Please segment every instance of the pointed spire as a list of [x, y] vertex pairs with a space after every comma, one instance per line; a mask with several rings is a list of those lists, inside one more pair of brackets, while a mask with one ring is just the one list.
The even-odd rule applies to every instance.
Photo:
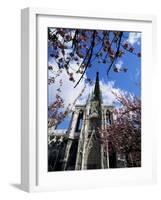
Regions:
[[100, 90], [99, 85], [99, 72], [96, 72], [96, 80], [95, 85], [94, 92], [95, 96], [99, 91]]
[[96, 79], [94, 91], [94, 98], [95, 100], [99, 100], [102, 101], [100, 88], [99, 83], [99, 72], [97, 72], [96, 75]]

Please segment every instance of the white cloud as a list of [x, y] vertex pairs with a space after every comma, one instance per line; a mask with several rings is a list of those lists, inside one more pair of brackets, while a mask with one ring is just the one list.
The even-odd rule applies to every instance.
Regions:
[[[85, 84], [85, 79], [82, 79], [76, 88], [74, 88], [74, 86], [77, 82], [79, 79], [81, 75], [76, 73], [74, 73], [74, 76], [75, 82], [73, 82], [69, 80], [69, 76], [63, 68], [61, 75], [57, 77], [54, 84], [49, 85], [49, 91], [48, 89], [49, 95], [49, 99], [48, 97], [49, 105], [55, 101], [55, 97], [58, 92], [57, 90], [59, 87], [59, 81], [62, 79], [63, 84], [61, 88], [61, 91], [60, 96], [64, 99], [65, 109], [70, 103], [71, 105], [74, 101], [79, 95], [81, 91], [84, 87], [86, 85], [85, 91], [84, 91], [82, 96], [77, 100], [77, 104], [85, 104], [89, 96], [92, 92], [94, 89], [94, 85], [90, 85], [86, 83]], [[110, 81], [106, 83], [104, 80], [100, 80], [100, 88], [102, 93], [103, 103], [106, 105], [112, 105], [116, 102], [116, 98], [112, 92], [112, 91], [117, 94], [120, 93], [125, 93], [125, 91], [115, 87], [115, 83], [114, 81]], [[55, 72], [56, 71], [58, 70], [58, 67], [54, 60], [55, 59], [51, 59], [49, 64], [53, 66]], [[72, 65], [71, 63], [71, 68], [75, 70], [78, 70], [78, 66], [73, 63]], [[121, 68], [123, 63], [122, 61], [119, 61], [116, 65]], [[72, 72], [73, 72], [71, 69], [69, 70]]]
[[[49, 90], [48, 88], [49, 95], [48, 102], [49, 100], [49, 105], [55, 101], [56, 94], [58, 94], [58, 92], [63, 99], [64, 99], [64, 106], [67, 107], [70, 103], [71, 105], [78, 96], [80, 92], [83, 88], [85, 84], [85, 79], [82, 79], [76, 88], [74, 88], [74, 86], [80, 78], [81, 74], [75, 73], [75, 71], [77, 71], [79, 67], [78, 65], [77, 65], [73, 62], [74, 63], [70, 64], [69, 72], [75, 74], [73, 75], [75, 82], [69, 80], [69, 76], [66, 71], [67, 70], [63, 69], [61, 75], [56, 77], [54, 84], [49, 85]], [[53, 67], [53, 71], [56, 73], [59, 69], [54, 59], [51, 59], [49, 63], [49, 65], [52, 65]], [[61, 79], [63, 83], [61, 87], [60, 86], [61, 91], [60, 93], [57, 90], [59, 87], [59, 83]], [[52, 76], [52, 74], [50, 71], [50, 75]], [[85, 75], [84, 77], [86, 77]]]
[[141, 33], [135, 32], [131, 32], [130, 31], [129, 36], [127, 40], [127, 42], [131, 44], [132, 45], [134, 45], [136, 42], [137, 45], [141, 45], [140, 44]]
[[[115, 87], [115, 85], [114, 81], [110, 81], [107, 83], [106, 83], [102, 80], [100, 80], [100, 87], [102, 95], [103, 103], [103, 104], [108, 105], [112, 105], [116, 103], [117, 103], [117, 101], [115, 95], [112, 93], [121, 94], [119, 93], [123, 94], [127, 92]], [[84, 93], [80, 99], [79, 99], [77, 103], [80, 104], [85, 104], [89, 96], [89, 94], [91, 94], [94, 89], [94, 86], [87, 85], [86, 89]]]
[[121, 70], [123, 63], [122, 59], [121, 61], [120, 59], [115, 65], [116, 69], [117, 67], [118, 72]]
[[118, 88], [115, 88], [114, 83], [115, 85], [114, 81], [111, 81], [107, 83], [107, 84], [101, 81], [100, 82], [100, 86], [102, 93], [103, 103], [106, 105], [112, 105], [117, 102], [116, 99], [116, 98], [113, 93], [113, 92], [117, 94], [120, 93], [122, 93], [122, 90]]

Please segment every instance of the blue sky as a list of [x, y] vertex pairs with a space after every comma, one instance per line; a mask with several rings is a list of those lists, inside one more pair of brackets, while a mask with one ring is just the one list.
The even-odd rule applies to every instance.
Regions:
[[[122, 72], [117, 73], [113, 71], [113, 69], [112, 68], [107, 78], [107, 71], [108, 65], [106, 65], [108, 64], [98, 63], [96, 59], [92, 64], [92, 68], [91, 66], [86, 72], [85, 76], [91, 79], [91, 80], [95, 81], [96, 72], [99, 71], [100, 81], [100, 83], [105, 94], [107, 90], [107, 94], [103, 97], [105, 102], [109, 103], [111, 98], [110, 94], [108, 90], [112, 89], [129, 92], [139, 97], [141, 96], [141, 90], [140, 86], [141, 80], [141, 58], [140, 58], [136, 55], [134, 55], [127, 51], [125, 51], [125, 55], [116, 61], [115, 66], [119, 67], [120, 69], [127, 68], [128, 68], [127, 72], [126, 73], [121, 71]], [[82, 81], [78, 87], [74, 89], [74, 85], [70, 80], [70, 82], [66, 80], [67, 78], [66, 74], [62, 74], [62, 78], [65, 83], [66, 87], [62, 88], [62, 95], [65, 101], [69, 103], [70, 101], [74, 101], [74, 100], [77, 95], [82, 90], [80, 89], [84, 86], [85, 82]], [[139, 52], [141, 53], [141, 33], [124, 32], [124, 41], [128, 41], [128, 43], [132, 45], [137, 53]], [[58, 86], [56, 82], [55, 85], [49, 86], [49, 105], [54, 100], [57, 88]], [[49, 65], [55, 66], [54, 58], [50, 58], [50, 53], [51, 49], [49, 47], [48, 52], [48, 58]], [[70, 120], [69, 117], [58, 127], [61, 128], [66, 128]], [[87, 86], [84, 97], [82, 97], [82, 100], [86, 98], [88, 93], [90, 93], [92, 89], [92, 86]], [[80, 77], [76, 77], [77, 80]], [[109, 102], [108, 100], [109, 97]]]
[[[125, 90], [139, 97], [141, 96], [141, 91], [139, 86], [138, 85], [141, 81], [141, 58], [138, 58], [137, 55], [134, 55], [127, 51], [126, 51], [125, 55], [119, 59], [117, 59], [116, 63], [117, 65], [117, 63], [122, 65], [122, 67], [127, 67], [128, 69], [129, 70], [125, 73], [122, 72], [118, 73], [117, 73], [112, 70], [110, 72], [108, 78], [107, 75], [107, 64], [105, 64], [94, 62], [93, 65], [90, 70], [87, 71], [88, 76], [93, 80], [95, 79], [96, 70], [97, 71], [99, 71], [100, 79], [103, 79], [107, 84], [109, 80], [110, 81], [114, 81], [115, 83], [115, 87], [120, 89]], [[134, 47], [136, 52], [141, 52], [141, 37], [133, 44], [133, 48]], [[125, 32], [127, 33], [123, 33], [127, 36], [128, 39], [130, 33], [129, 32]]]

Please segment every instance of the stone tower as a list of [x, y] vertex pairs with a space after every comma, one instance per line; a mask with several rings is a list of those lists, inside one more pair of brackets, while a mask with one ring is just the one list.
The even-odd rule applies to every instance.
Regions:
[[101, 94], [99, 84], [99, 75], [97, 71], [95, 87], [91, 97], [89, 101], [86, 106], [86, 108], [84, 111], [84, 127], [82, 127], [82, 130], [80, 136], [78, 147], [76, 165], [76, 169], [99, 169], [103, 167], [102, 164], [102, 155], [101, 153], [102, 145], [100, 142], [98, 129], [101, 128], [102, 114], [101, 104], [102, 102]]
[[98, 169], [109, 168], [109, 156], [107, 151], [108, 147], [101, 143], [101, 136], [99, 132], [99, 128], [104, 128], [108, 123], [112, 123], [113, 118], [112, 113], [113, 106], [107, 106], [103, 105], [101, 92], [99, 82], [99, 74], [97, 71], [96, 75], [96, 79], [95, 83], [94, 90], [89, 99], [87, 100], [86, 105], [76, 105], [72, 117], [70, 126], [68, 130], [68, 140], [64, 157], [63, 165], [62, 170], [67, 170], [74, 169], [72, 170], [94, 169]]

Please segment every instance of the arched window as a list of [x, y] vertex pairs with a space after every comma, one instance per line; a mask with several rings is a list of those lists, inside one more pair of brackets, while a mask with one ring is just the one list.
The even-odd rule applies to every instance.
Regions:
[[81, 109], [78, 116], [78, 118], [76, 126], [75, 132], [80, 132], [82, 128], [83, 122], [83, 112]]
[[106, 112], [106, 123], [108, 124], [112, 124], [112, 114], [108, 109]]

